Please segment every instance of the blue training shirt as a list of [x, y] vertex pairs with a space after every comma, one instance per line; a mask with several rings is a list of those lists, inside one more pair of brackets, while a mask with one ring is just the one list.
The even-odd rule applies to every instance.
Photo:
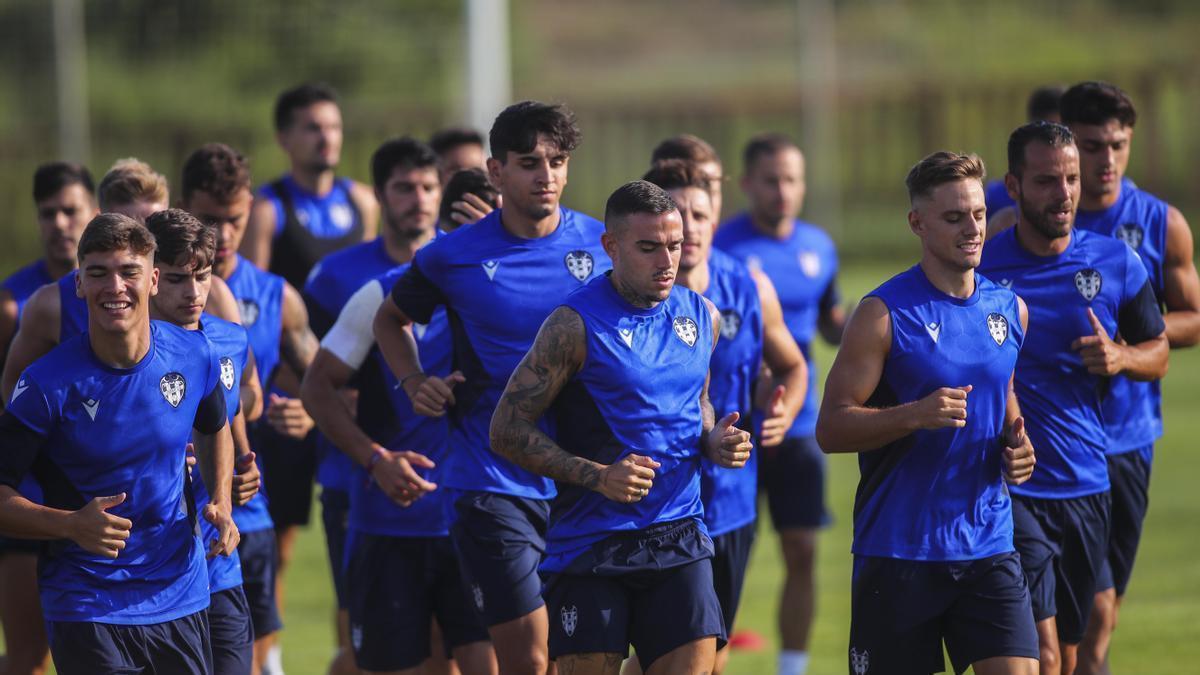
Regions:
[[818, 411], [817, 388], [817, 369], [813, 361], [811, 344], [817, 333], [817, 325], [820, 314], [839, 304], [840, 298], [836, 281], [839, 264], [835, 246], [831, 238], [820, 227], [796, 218], [792, 233], [782, 240], [762, 233], [756, 229], [749, 214], [743, 213], [721, 225], [714, 236], [714, 246], [767, 275], [776, 287], [785, 323], [809, 363], [809, 386], [805, 403], [787, 434], [788, 438], [813, 437]]
[[392, 289], [392, 300], [413, 321], [429, 324], [437, 307], [446, 307], [453, 348], [453, 368], [462, 372], [466, 380], [454, 388], [457, 405], [450, 411], [451, 448], [444, 486], [462, 490], [485, 491], [543, 500], [554, 496], [554, 482], [526, 471], [490, 450], [489, 422], [510, 375], [531, 346], [543, 321], [574, 290], [612, 266], [599, 241], [604, 224], [581, 213], [560, 206], [560, 222], [554, 232], [539, 239], [522, 239], [503, 228], [499, 209], [474, 224], [444, 235], [418, 251], [413, 264]]
[[[29, 297], [40, 288], [55, 281], [48, 273], [44, 259], [40, 259], [16, 271], [2, 282], [0, 286], [8, 291], [18, 308], [18, 326], [20, 315]], [[40, 485], [30, 475], [20, 485], [20, 493], [28, 499], [37, 503], [41, 503], [42, 497]], [[65, 276], [73, 278], [73, 272]]]
[[[733, 411], [740, 412], [739, 426], [748, 426], [752, 419], [753, 389], [762, 360], [764, 333], [761, 305], [756, 282], [744, 264], [718, 250], [712, 250], [708, 261], [710, 282], [703, 295], [713, 303], [721, 314], [720, 338], [711, 356], [710, 369], [709, 397], [718, 419]], [[701, 492], [705, 523], [710, 535], [716, 537], [754, 522], [756, 518], [758, 452], [752, 452], [749, 460], [742, 469], [731, 469], [719, 466], [706, 457], [702, 458]]]
[[77, 335], [84, 333], [88, 327], [88, 318], [86, 301], [78, 296], [76, 290], [76, 277], [78, 269], [57, 280], [60, 300], [60, 318], [59, 341], [61, 343]]
[[[1079, 210], [1076, 216], [1076, 228], [1122, 239], [1137, 253], [1147, 271], [1153, 289], [1161, 307], [1165, 295], [1163, 265], [1166, 252], [1168, 204], [1137, 187], [1131, 180], [1123, 178], [1117, 202], [1102, 211]], [[1111, 443], [1108, 449], [1110, 455], [1151, 447], [1164, 432], [1161, 405], [1161, 382], [1157, 380], [1148, 382], [1134, 381], [1122, 376], [1111, 379], [1109, 395], [1105, 400], [1104, 417]]]
[[8, 412], [44, 439], [34, 470], [45, 491], [47, 506], [77, 510], [94, 498], [126, 493], [126, 500], [108, 511], [133, 522], [125, 549], [114, 559], [93, 555], [67, 539], [50, 543], [39, 560], [39, 583], [43, 613], [47, 621], [81, 621], [142, 626], [174, 620], [207, 608], [209, 600], [205, 555], [184, 500], [185, 450], [202, 400], [220, 385], [220, 366], [215, 352], [205, 335], [155, 320], [151, 325], [151, 349], [139, 363], [130, 369], [115, 369], [98, 361], [85, 334], [65, 341], [29, 367], [18, 382]]
[[[385, 394], [395, 417], [395, 431], [381, 444], [393, 451], [414, 451], [426, 456], [437, 465], [432, 469], [416, 468], [423, 478], [439, 485], [439, 489], [422, 497], [408, 507], [401, 507], [389, 498], [370, 478], [364, 467], [355, 464], [349, 481], [350, 489], [349, 527], [354, 530], [376, 535], [399, 537], [436, 537], [449, 535], [446, 503], [449, 493], [442, 485], [447, 473], [448, 423], [445, 417], [425, 417], [414, 412], [409, 399], [378, 351], [374, 348], [362, 368], [378, 370], [382, 378]], [[439, 308], [428, 325], [413, 324], [413, 333], [419, 351], [423, 372], [443, 377], [451, 372], [452, 345], [444, 308]], [[380, 287], [380, 296], [387, 302], [387, 293], [409, 266], [403, 265], [370, 282]]]
[[968, 299], [954, 298], [935, 288], [919, 265], [897, 275], [867, 295], [881, 300], [888, 308], [892, 339], [878, 386], [868, 402], [868, 407], [890, 407], [920, 400], [940, 388], [973, 386], [967, 397], [967, 422], [964, 428], [921, 430], [871, 451], [858, 454], [861, 477], [855, 501], [853, 550], [854, 554], [927, 561], [975, 560], [1014, 550], [1011, 502], [1003, 478], [1003, 433], [1009, 386], [1024, 340], [1016, 294], [975, 274], [975, 290]]
[[1067, 249], [1057, 256], [1036, 256], [1026, 250], [1016, 238], [1017, 228], [1010, 228], [987, 243], [979, 272], [1019, 295], [1027, 304], [1030, 328], [1015, 371], [1015, 388], [1028, 433], [1038, 456], [1037, 468], [1026, 483], [1010, 488], [1014, 494], [1040, 498], [1073, 498], [1099, 493], [1110, 489], [1105, 453], [1110, 443], [1103, 422], [1102, 406], [1110, 380], [1089, 374], [1071, 343], [1080, 337], [1095, 334], [1085, 311], [1090, 307], [1110, 336], [1118, 333], [1133, 345], [1160, 334], [1165, 329], [1145, 268], [1131, 249], [1115, 239], [1073, 229]]
[[985, 196], [986, 215], [989, 220], [1005, 207], [1015, 207], [1015, 202], [1009, 195], [1003, 179], [989, 181], [984, 188]]
[[596, 543], [613, 534], [644, 529], [654, 524], [692, 518], [703, 528], [703, 509], [700, 498], [700, 444], [703, 422], [700, 401], [714, 344], [712, 320], [707, 304], [699, 294], [677, 285], [666, 300], [649, 309], [632, 306], [618, 294], [609, 276], [603, 274], [567, 297], [565, 305], [580, 314], [586, 333], [586, 356], [581, 368], [560, 393], [551, 411], [557, 423], [559, 446], [568, 452], [604, 464], [613, 464], [631, 453], [646, 456], [660, 463], [651, 490], [642, 500], [631, 504], [614, 502], [596, 491], [572, 485], [561, 485], [551, 508], [541, 572], [560, 572]]

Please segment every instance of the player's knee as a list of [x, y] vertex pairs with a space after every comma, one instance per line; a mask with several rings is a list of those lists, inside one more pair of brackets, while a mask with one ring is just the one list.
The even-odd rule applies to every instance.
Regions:
[[533, 647], [521, 650], [514, 650], [505, 655], [500, 664], [500, 672], [529, 673], [535, 675], [539, 675], [547, 672], [549, 667], [549, 658], [545, 650]]
[[816, 553], [816, 537], [814, 532], [804, 531], [783, 533], [780, 538], [783, 556], [789, 574], [811, 574], [815, 563]]
[[1039, 657], [1041, 673], [1059, 673], [1061, 666], [1061, 656], [1056, 646], [1052, 645], [1041, 645], [1039, 651]]

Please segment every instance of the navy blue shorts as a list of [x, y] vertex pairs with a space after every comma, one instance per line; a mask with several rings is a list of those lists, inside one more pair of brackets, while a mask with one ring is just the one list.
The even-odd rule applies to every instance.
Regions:
[[0, 556], [7, 554], [22, 554], [35, 556], [39, 555], [42, 549], [42, 542], [38, 540], [19, 539], [6, 537], [0, 537]]
[[247, 601], [254, 637], [258, 639], [280, 630], [282, 626], [275, 595], [275, 573], [277, 565], [277, 544], [274, 530], [267, 529], [250, 532], [242, 532], [238, 550], [242, 565], [243, 589]]
[[59, 675], [92, 675], [99, 673], [122, 675], [141, 673], [170, 673], [174, 675], [208, 675], [213, 672], [207, 609], [169, 622], [147, 625], [122, 625], [87, 622], [47, 621], [48, 640], [54, 664]]
[[742, 527], [712, 538], [715, 553], [711, 563], [715, 590], [721, 608], [724, 626], [728, 632], [732, 632], [744, 584], [746, 572], [756, 534], [757, 522], [753, 522]]
[[545, 550], [545, 535], [550, 506], [548, 501], [487, 492], [467, 491], [460, 494], [454, 504], [455, 520], [451, 528], [451, 538], [457, 552], [464, 584], [485, 626], [494, 626], [526, 615], [543, 606], [541, 591], [542, 582], [537, 570]]
[[346, 555], [346, 539], [350, 502], [348, 491], [339, 490], [323, 487], [321, 492], [322, 518], [325, 532], [326, 546], [338, 609], [343, 610], [347, 608], [348, 597], [345, 570], [347, 560]]
[[389, 537], [352, 531], [348, 539], [350, 550], [347, 570], [351, 637], [357, 666], [365, 671], [395, 671], [415, 668], [431, 656], [430, 637], [431, 620], [436, 617], [442, 632], [446, 657], [457, 647], [489, 639], [489, 634], [472, 607], [462, 583], [455, 554], [448, 537], [430, 538]]
[[1108, 491], [1099, 494], [1067, 499], [1043, 499], [1013, 495], [1014, 545], [1018, 552], [1029, 586], [1034, 619], [1040, 621], [1055, 616], [1060, 643], [1077, 644], [1082, 640], [1096, 590], [1097, 580], [1106, 555], [1109, 525], [1110, 497]]
[[211, 640], [213, 672], [222, 675], [249, 675], [251, 671], [253, 646], [254, 640], [247, 600], [242, 588], [239, 586], [212, 594], [208, 615]]
[[765, 448], [760, 451], [759, 474], [759, 486], [766, 490], [771, 520], [776, 530], [818, 528], [830, 524], [830, 517], [825, 504], [826, 458], [813, 437], [785, 438], [781, 444], [772, 448]]
[[1111, 516], [1107, 555], [1098, 578], [1097, 591], [1114, 588], [1118, 596], [1124, 596], [1130, 580], [1148, 506], [1152, 455], [1152, 447], [1107, 456], [1111, 488]]
[[276, 529], [309, 524], [311, 516], [313, 488], [317, 464], [317, 434], [315, 430], [303, 439], [298, 440], [278, 433], [263, 420], [253, 425], [252, 447], [262, 460], [263, 488], [268, 497], [268, 509]]
[[973, 561], [917, 561], [868, 556], [855, 556], [852, 589], [849, 672], [876, 672], [925, 674], [944, 671], [943, 642], [956, 673], [963, 673], [972, 663], [997, 656], [1039, 658], [1039, 646], [1028, 589], [1018, 556], [1011, 552]]
[[[692, 519], [659, 524], [647, 529], [614, 535], [599, 543], [565, 572], [547, 574], [545, 595], [549, 616], [549, 652], [552, 660], [565, 655], [589, 653], [615, 653], [627, 656], [632, 645], [645, 672], [660, 657], [690, 642], [713, 635], [722, 647], [726, 637], [721, 607], [714, 589], [711, 561], [711, 542]], [[581, 573], [582, 569], [598, 570], [594, 573]]]

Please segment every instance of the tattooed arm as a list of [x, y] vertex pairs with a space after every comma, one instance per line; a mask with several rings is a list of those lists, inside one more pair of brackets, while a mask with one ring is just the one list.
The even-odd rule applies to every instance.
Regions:
[[529, 471], [558, 481], [596, 490], [612, 500], [627, 503], [638, 501], [649, 492], [657, 463], [648, 458], [630, 454], [616, 464], [605, 465], [574, 455], [560, 447], [537, 427], [537, 422], [573, 375], [579, 371], [586, 357], [585, 328], [581, 317], [572, 309], [560, 306], [543, 323], [533, 345], [513, 373], [497, 406], [490, 425], [490, 439], [493, 450]]

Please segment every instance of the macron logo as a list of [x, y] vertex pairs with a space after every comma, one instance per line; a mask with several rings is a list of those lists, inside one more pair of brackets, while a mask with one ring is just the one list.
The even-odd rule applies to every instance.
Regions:
[[619, 335], [624, 343], [631, 348], [633, 339], [632, 330], [626, 328], [618, 329]]
[[927, 332], [930, 336], [935, 344], [938, 342], [941, 327], [939, 323], [935, 322], [929, 322], [925, 327]]
[[1011, 289], [1013, 283], [1011, 279], [1005, 279], [999, 280], [999, 285], [1007, 289]]
[[18, 398], [28, 387], [27, 382], [23, 379], [16, 384], [10, 400], [10, 403]]
[[499, 262], [498, 260], [483, 261], [482, 266], [487, 275], [490, 280], [494, 280], [494, 276], [498, 268]]
[[94, 421], [98, 410], [99, 401], [90, 398], [82, 404], [91, 419]]

